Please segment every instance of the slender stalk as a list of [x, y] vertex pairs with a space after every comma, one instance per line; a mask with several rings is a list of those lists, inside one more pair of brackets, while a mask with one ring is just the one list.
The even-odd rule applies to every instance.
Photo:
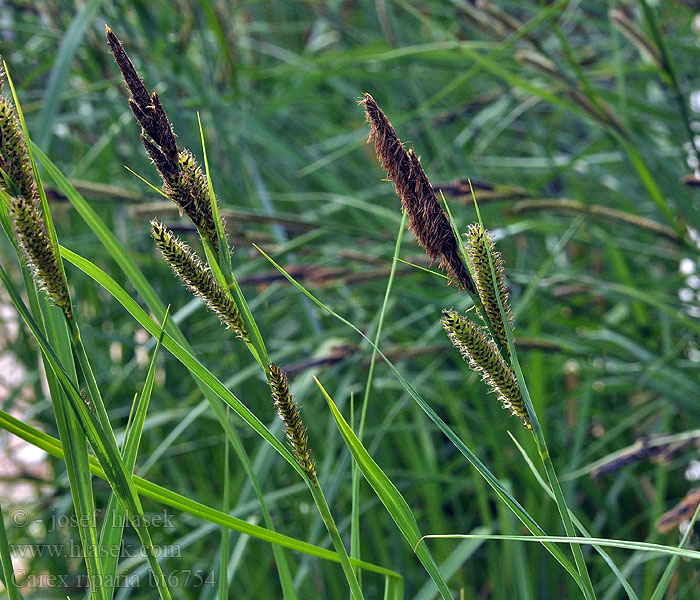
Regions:
[[310, 489], [314, 501], [331, 538], [333, 544], [339, 557], [354, 600], [358, 600], [362, 598], [361, 588], [338, 530], [320, 486], [314, 461], [312, 457], [304, 425], [297, 405], [290, 391], [286, 373], [276, 364], [269, 365], [271, 395], [279, 417], [284, 424], [286, 438], [293, 451], [297, 464], [301, 468], [300, 473]]
[[[443, 434], [447, 437], [487, 482], [501, 499], [505, 502], [527, 528], [535, 535], [545, 535], [544, 531], [512, 495], [508, 489], [493, 475], [481, 461], [447, 425], [442, 419], [411, 386], [381, 350], [377, 348], [377, 352], [400, 382], [402, 386], [425, 413], [438, 427]], [[255, 246], [262, 255], [276, 268], [298, 289], [313, 302], [325, 311], [357, 333], [362, 338], [374, 347], [373, 343], [359, 328], [323, 303], [312, 294], [298, 282], [267, 254], [260, 247]], [[574, 566], [555, 544], [543, 542], [543, 545], [572, 577], [581, 589], [585, 587], [581, 577]]]
[[95, 412], [103, 429], [112, 439], [116, 445], [116, 439], [103, 401], [98, 387], [89, 361], [87, 352], [82, 342], [81, 334], [75, 318], [69, 320], [66, 319], [73, 347], [73, 352], [77, 362], [82, 381], [87, 387], [90, 400], [91, 410]]
[[374, 341], [374, 345], [371, 356], [368, 375], [363, 399], [363, 403], [360, 420], [358, 437], [362, 442], [366, 417], [368, 401], [372, 383], [377, 354], [377, 349], [380, 340], [388, 302], [391, 292], [398, 263], [398, 257], [408, 216], [404, 211], [397, 238], [394, 251], [393, 260], [381, 309], [380, 310], [378, 323]]
[[[229, 597], [228, 588], [229, 529], [223, 526], [222, 530], [219, 583], [219, 598], [224, 599]], [[222, 512], [228, 513], [230, 508], [229, 504], [230, 486], [230, 446], [228, 440], [224, 439], [224, 483], [222, 507]], [[226, 414], [228, 420], [230, 409], [227, 405]]]
[[[85, 554], [84, 558], [89, 581], [95, 598], [106, 600], [108, 596], [102, 582], [104, 575], [102, 562], [96, 554], [99, 542], [93, 516], [96, 509], [90, 475], [87, 471], [89, 457], [85, 435], [78, 422], [77, 416], [73, 412], [47, 357], [42, 352], [42, 358], [55, 416], [58, 433], [65, 455], [66, 469], [78, 525], [78, 531]], [[46, 336], [55, 346], [68, 367], [73, 367], [70, 361], [70, 344], [62, 316], [51, 310], [46, 300], [37, 294], [35, 287], [27, 270], [23, 269], [25, 284], [32, 315], [39, 317], [43, 314]]]
[[[246, 344], [254, 358], [259, 364], [272, 388], [275, 389], [276, 375], [280, 375], [280, 371], [271, 369], [264, 340], [258, 329], [254, 318], [231, 267], [231, 252], [227, 243], [223, 243], [225, 236], [221, 219], [212, 185], [202, 127], [200, 120], [199, 125], [209, 194], [214, 213], [214, 219], [219, 241], [219, 252], [215, 252], [213, 247], [202, 238], [209, 265], [216, 279], [225, 284], [227, 291], [231, 294], [240, 310], [243, 319], [251, 335]], [[354, 600], [363, 599], [360, 586], [333, 518], [317, 479], [313, 463], [308, 457], [308, 448], [305, 460], [295, 446], [296, 453], [305, 471], [311, 493], [338, 554]], [[286, 564], [284, 564], [284, 574], [288, 575]], [[284, 375], [284, 385], [286, 388], [286, 375]], [[267, 513], [266, 506], [262, 512]], [[293, 595], [293, 589], [288, 593]], [[269, 514], [265, 516], [269, 519]]]
[[[577, 533], [572, 521], [567, 504], [549, 453], [541, 425], [533, 423], [533, 435], [549, 482], [555, 497], [555, 501], [566, 532], [569, 537], [577, 537]], [[584, 593], [586, 597], [594, 600], [596, 596], [580, 545], [572, 544], [571, 548], [578, 571], [582, 578], [585, 585]], [[524, 396], [529, 399], [525, 402], [532, 405], [525, 384], [521, 369], [518, 363], [516, 373]], [[534, 409], [531, 414], [531, 420], [534, 415], [536, 419]], [[518, 362], [516, 357], [513, 362]]]
[[[20, 238], [19, 242], [10, 232], [8, 219], [2, 221], [8, 236], [17, 249], [19, 243], [23, 247], [32, 267], [34, 277], [30, 276], [26, 268], [21, 269], [31, 308], [31, 316], [42, 324], [41, 331], [56, 347], [69, 371], [68, 375], [72, 381], [78, 380], [67, 332], [73, 319], [71, 303], [63, 264], [59, 257], [57, 238], [46, 196], [33, 154], [22, 110], [11, 78], [3, 61], [3, 69], [11, 90], [16, 116], [9, 119], [14, 123], [13, 131], [9, 131], [5, 121], [3, 135], [8, 143], [14, 137], [14, 153], [10, 159], [15, 165], [15, 173], [29, 177], [34, 181], [24, 183], [25, 193], [32, 194], [32, 198], [14, 197], [8, 203], [15, 219], [15, 230]], [[96, 526], [93, 521], [95, 506], [91, 480], [87, 469], [88, 453], [84, 435], [70, 406], [63, 388], [52, 370], [46, 354], [41, 353], [61, 441], [65, 450], [67, 470], [72, 498], [78, 522], [78, 528], [92, 594], [98, 599], [107, 600], [102, 562], [98, 553], [99, 545]], [[50, 307], [46, 298], [37, 294], [37, 287], [42, 287], [61, 310], [62, 317]], [[3, 190], [3, 196], [6, 202], [8, 194]]]
[[[135, 475], [135, 485], [140, 495], [190, 515], [264, 541], [312, 556], [337, 563], [340, 562], [336, 553], [330, 550], [280, 534], [223, 513]], [[65, 460], [65, 454], [59, 440], [27, 425], [0, 409], [0, 427], [60, 460]], [[351, 559], [352, 563], [376, 574], [393, 578], [398, 581], [402, 579], [400, 574], [384, 567], [363, 561]], [[89, 462], [90, 472], [100, 478], [106, 480], [106, 475], [96, 458], [91, 456]]]
[[311, 485], [309, 485], [313, 498], [332, 541], [334, 547], [339, 557], [341, 566], [350, 587], [352, 600], [364, 600], [363, 594], [343, 542], [329, 508], [327, 502], [316, 477], [310, 479]]
[[[552, 462], [543, 431], [538, 419], [530, 397], [522, 370], [520, 366], [504, 306], [498, 290], [498, 283], [492, 255], [487, 246], [487, 252], [491, 268], [492, 280], [502, 320], [504, 325], [511, 357], [511, 364], [516, 375], [530, 420], [533, 436], [550, 485], [555, 496], [555, 501], [566, 532], [569, 537], [576, 537], [577, 533], [572, 521], [566, 501]], [[573, 543], [571, 547], [577, 570], [584, 584], [583, 590], [585, 598], [592, 600], [596, 598], [592, 582], [590, 578], [581, 547]], [[469, 183], [479, 223], [483, 225], [473, 189]]]
[[[378, 321], [365, 389], [358, 432], [358, 437], [362, 442], [365, 425], [370, 392], [372, 384], [377, 354], [377, 348], [380, 342], [386, 312], [398, 263], [398, 258], [405, 228], [408, 218], [408, 213], [404, 211], [396, 241], [392, 264]], [[359, 541], [359, 492], [360, 472], [357, 463], [353, 463], [352, 476], [352, 497], [351, 556], [358, 559], [360, 555]], [[358, 569], [358, 578], [361, 573]]]

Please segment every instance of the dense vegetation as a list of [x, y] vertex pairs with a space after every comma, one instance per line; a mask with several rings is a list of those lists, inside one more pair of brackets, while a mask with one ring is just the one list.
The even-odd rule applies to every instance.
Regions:
[[[49, 394], [37, 339], [13, 305], [15, 289], [40, 322], [65, 365], [88, 357], [118, 444], [132, 428], [134, 396], [150, 398], [134, 473], [166, 489], [140, 493], [154, 546], [175, 554], [160, 561], [173, 598], [280, 598], [334, 598], [348, 598], [348, 572], [328, 557], [337, 550], [310, 484], [265, 440], [201, 382], [202, 372], [179, 361], [134, 319], [134, 312], [84, 273], [96, 265], [159, 324], [163, 318], [81, 207], [93, 209], [149, 283], [196, 358], [283, 443], [284, 436], [265, 376], [246, 346], [175, 278], [153, 243], [150, 222], [155, 216], [204, 256], [196, 229], [160, 191], [162, 181], [141, 144], [124, 83], [102, 33], [106, 22], [121, 39], [149, 90], [156, 88], [182, 148], [189, 148], [204, 169], [200, 117], [210, 176], [234, 251], [231, 266], [273, 362], [285, 369], [303, 420], [321, 488], [348, 553], [403, 576], [406, 598], [438, 598], [440, 576], [425, 570], [415, 552], [373, 488], [354, 470], [355, 459], [315, 375], [356, 434], [366, 398], [363, 446], [412, 511], [421, 534], [472, 534], [474, 538], [430, 539], [418, 547], [429, 550], [453, 597], [508, 599], [594, 597], [541, 544], [486, 538], [491, 535], [528, 535], [528, 530], [419, 405], [424, 401], [550, 536], [567, 534], [560, 515], [508, 432], [545, 476], [536, 441], [454, 350], [441, 325], [442, 309], [468, 310], [473, 298], [445, 280], [405, 227], [398, 198], [368, 141], [362, 96], [370, 92], [444, 198], [459, 232], [478, 220], [467, 177], [471, 179], [484, 225], [493, 233], [505, 263], [517, 356], [568, 505], [591, 537], [677, 547], [699, 500], [691, 493], [699, 414], [700, 320], [698, 150], [693, 144], [700, 132], [699, 18], [687, 2], [413, 2], [222, 2], [66, 2], [43, 0], [3, 6], [0, 47], [34, 146], [59, 243], [93, 265], [64, 263], [85, 354], [60, 319], [60, 310], [29, 294], [10, 235], [0, 234], [0, 263], [9, 278], [0, 289], [2, 374], [0, 381], [0, 501], [7, 531], [0, 530], [0, 550], [10, 550], [23, 598], [85, 598], [90, 566], [79, 556], [80, 532], [65, 463], [55, 456], [25, 463], [17, 436], [32, 437], [34, 428], [59, 438], [56, 394]], [[698, 598], [698, 553], [687, 552], [666, 571], [672, 556], [633, 546], [601, 548], [619, 568], [618, 576], [590, 545], [579, 546], [597, 598]], [[142, 578], [115, 591], [114, 598], [156, 598], [139, 528], [126, 527], [118, 573]], [[153, 499], [169, 491], [291, 538], [291, 548], [222, 528], [214, 516]], [[387, 574], [362, 570], [359, 580], [366, 599], [383, 597]], [[93, 453], [104, 423], [93, 401], [78, 406], [62, 391], [64, 407], [95, 418]], [[112, 489], [96, 477], [93, 484], [98, 534]], [[398, 375], [347, 322], [377, 342]], [[318, 300], [303, 295], [253, 243]], [[565, 561], [575, 566], [571, 545], [558, 544]], [[3, 194], [3, 224], [7, 224], [11, 189]], [[302, 541], [330, 550], [319, 558]], [[28, 548], [60, 548], [33, 557]], [[689, 535], [684, 548], [697, 549], [698, 537]], [[266, 516], [254, 486], [265, 496]]]

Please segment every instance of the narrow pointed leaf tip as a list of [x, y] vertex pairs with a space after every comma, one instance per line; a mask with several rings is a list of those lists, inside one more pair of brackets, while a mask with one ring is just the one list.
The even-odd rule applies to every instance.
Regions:
[[495, 344], [486, 331], [455, 311], [444, 310], [442, 324], [454, 346], [458, 349], [471, 368], [482, 375], [483, 379], [498, 396], [504, 407], [514, 416], [518, 416], [529, 430], [533, 428], [530, 421], [516, 376], [501, 356]]
[[269, 365], [270, 376], [269, 381], [273, 400], [279, 416], [284, 424], [286, 436], [291, 445], [300, 464], [312, 481], [316, 482], [316, 471], [314, 462], [311, 458], [306, 432], [297, 406], [290, 392], [286, 373], [277, 365], [273, 363]]
[[246, 342], [250, 341], [244, 321], [238, 308], [229, 291], [221, 287], [215, 279], [209, 268], [204, 265], [195, 252], [157, 220], [153, 220], [151, 224], [153, 237], [165, 260], [171, 267], [176, 276], [182, 280], [193, 294], [201, 298], [209, 308], [217, 314], [222, 322]]
[[439, 267], [447, 271], [451, 281], [471, 293], [476, 293], [475, 285], [459, 254], [459, 245], [449, 221], [448, 217], [442, 208], [417, 156], [412, 149], [406, 150], [389, 121], [370, 94], [365, 94], [360, 103], [365, 106], [366, 119], [370, 126], [369, 142], [374, 140], [375, 150], [380, 163], [392, 181], [401, 200], [403, 208], [409, 215], [409, 226], [414, 233], [418, 241], [432, 260], [440, 260]]

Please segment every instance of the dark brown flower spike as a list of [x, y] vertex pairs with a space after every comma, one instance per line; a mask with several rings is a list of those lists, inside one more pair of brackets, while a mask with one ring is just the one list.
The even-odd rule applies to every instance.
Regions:
[[11, 199], [10, 211], [17, 239], [26, 257], [34, 278], [37, 283], [63, 312], [68, 319], [72, 319], [72, 311], [67, 283], [62, 269], [52, 243], [42, 214], [39, 208], [20, 195]]
[[607, 459], [597, 463], [596, 467], [591, 471], [590, 475], [594, 479], [616, 472], [629, 465], [648, 459], [657, 464], [669, 464], [671, 460], [681, 453], [688, 450], [691, 445], [697, 445], [700, 440], [700, 435], [696, 437], [674, 441], [662, 435], [642, 437], [636, 440], [634, 444], [614, 454]]
[[441, 206], [417, 156], [412, 149], [406, 150], [389, 121], [370, 94], [366, 94], [361, 102], [365, 107], [367, 121], [370, 125], [369, 141], [374, 141], [376, 152], [381, 164], [394, 184], [403, 206], [409, 217], [409, 225], [421, 245], [432, 260], [440, 260], [439, 268], [446, 269], [450, 279], [462, 288], [472, 293], [477, 292], [474, 284], [460, 257], [458, 241], [455, 236], [447, 215]]
[[234, 331], [239, 337], [248, 342], [249, 338], [244, 321], [230, 293], [219, 285], [208, 267], [204, 266], [196, 253], [158, 221], [151, 221], [153, 236], [164, 258], [170, 265], [177, 277], [184, 281], [190, 291], [204, 301], [210, 309], [218, 315], [223, 324]]
[[132, 96], [129, 100], [129, 104], [137, 120], [144, 130], [162, 150], [165, 155], [175, 161], [177, 150], [174, 132], [156, 92], [149, 93], [132, 62], [123, 48], [121, 42], [110, 28], [106, 26], [106, 35], [108, 44]]
[[279, 416], [284, 423], [286, 436], [291, 445], [300, 464], [312, 481], [316, 482], [316, 471], [314, 462], [310, 456], [310, 450], [308, 446], [306, 431], [297, 406], [289, 390], [286, 373], [276, 364], [269, 364], [270, 377], [269, 381], [273, 400]]
[[484, 381], [496, 392], [504, 407], [514, 416], [518, 416], [529, 430], [533, 428], [531, 424], [516, 377], [511, 368], [506, 363], [488, 333], [465, 317], [455, 311], [444, 310], [442, 324], [453, 344], [467, 361], [472, 369], [482, 374]]
[[186, 149], [178, 149], [174, 132], [157, 92], [149, 93], [118, 38], [110, 28], [106, 27], [107, 42], [118, 65], [132, 97], [128, 101], [131, 109], [142, 130], [141, 141], [163, 180], [163, 191], [193, 222], [203, 233], [206, 238], [218, 249], [218, 238], [209, 194], [207, 178], [203, 171], [190, 151]]
[[512, 327], [512, 315], [508, 301], [509, 295], [506, 285], [503, 260], [500, 253], [495, 251], [495, 245], [491, 234], [480, 225], [475, 223], [469, 226], [467, 233], [468, 244], [467, 253], [470, 265], [470, 271], [473, 277], [483, 305], [484, 312], [491, 327], [505, 351], [509, 354], [506, 332], [501, 315], [494, 287], [489, 258], [490, 254], [495, 273], [498, 286], [498, 292], [508, 324]]

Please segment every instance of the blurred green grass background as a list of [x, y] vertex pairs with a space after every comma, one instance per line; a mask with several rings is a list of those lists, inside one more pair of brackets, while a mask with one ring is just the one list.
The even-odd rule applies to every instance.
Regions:
[[[524, 370], [559, 473], [566, 476], [645, 436], [697, 429], [700, 298], [694, 228], [700, 224], [697, 188], [680, 181], [698, 166], [688, 136], [699, 130], [691, 94], [699, 89], [697, 4], [668, 1], [653, 6], [688, 114], [684, 116], [663, 66], [643, 55], [609, 18], [608, 10], [619, 9], [653, 40], [639, 2], [496, 3], [527, 33], [511, 35], [492, 15], [479, 27], [469, 3], [401, 0], [226, 2], [64, 2], [42, 1], [5, 3], [0, 21], [0, 52], [10, 68], [33, 138], [107, 221], [175, 312], [197, 354], [266, 424], [275, 422], [268, 391], [242, 346], [176, 282], [153, 248], [147, 222], [156, 214], [188, 235], [175, 211], [124, 166], [159, 184], [143, 151], [116, 66], [103, 39], [105, 22], [120, 36], [149, 88], [158, 89], [181, 144], [201, 156], [196, 112], [201, 113], [212, 176], [235, 249], [234, 266], [275, 360], [289, 369], [328, 498], [347, 535], [350, 511], [350, 458], [311, 376], [318, 375], [348, 416], [350, 399], [361, 400], [371, 349], [349, 329], [305, 301], [251, 246], [257, 242], [328, 305], [373, 337], [401, 217], [398, 200], [376, 161], [358, 100], [367, 91], [381, 104], [403, 141], [413, 145], [434, 185], [440, 184], [461, 230], [476, 217], [464, 181], [472, 177], [486, 226], [495, 233], [506, 264]], [[442, 307], [463, 307], [465, 298], [432, 274], [402, 264], [398, 272], [380, 345], [409, 380], [552, 534], [561, 533], [555, 504], [547, 501], [506, 433], [509, 429], [530, 449], [531, 442], [451, 348], [438, 322]], [[486, 494], [483, 484], [418, 409], [384, 365], [378, 364], [370, 400], [365, 445], [407, 498], [425, 533], [468, 533], [483, 526], [493, 533], [520, 533], [516, 519]], [[223, 435], [196, 387], [169, 355], [159, 369], [136, 472], [214, 507], [222, 503]], [[690, 445], [661, 465], [644, 461], [594, 481], [587, 472], [564, 482], [571, 507], [595, 536], [677, 544], [679, 533], [658, 534], [654, 522], [691, 490], [684, 473], [696, 450]], [[431, 541], [437, 561], [452, 564], [451, 583], [469, 598], [566, 598], [578, 592], [545, 550], [531, 543]], [[123, 428], [148, 366], [147, 338], [120, 307], [78, 271], [67, 269], [87, 346], [113, 422]], [[0, 404], [55, 435], [55, 424], [29, 335], [7, 315], [2, 324], [3, 349], [22, 378], [9, 384]], [[381, 506], [363, 485], [362, 556], [404, 574], [409, 597], [436, 597], [421, 567]], [[327, 541], [320, 518], [281, 460], [258, 466], [279, 532], [323, 545]], [[155, 529], [155, 543], [181, 549], [168, 568], [217, 569], [219, 536], [192, 518], [176, 515], [176, 527]], [[266, 544], [233, 536], [235, 598], [279, 597], [272, 554]], [[31, 487], [31, 500], [21, 500], [45, 520], [71, 510], [65, 469], [58, 461], [39, 478], [23, 467], [9, 471], [2, 484], [9, 500], [19, 485]], [[52, 200], [61, 242], [103, 268], [129, 289], [129, 284], [78, 216], [57, 194]], [[346, 597], [342, 571], [332, 564], [292, 554], [300, 598]], [[665, 564], [643, 553], [609, 550], [640, 594], [651, 591]], [[27, 572], [80, 573], [81, 563], [66, 556], [28, 559]], [[693, 563], [680, 563], [670, 598], [697, 598], [698, 573]], [[601, 559], [589, 554], [602, 599], [625, 597]], [[76, 531], [17, 528], [15, 544], [62, 541]], [[624, 133], [584, 109], [571, 89], [610, 109]], [[557, 77], [532, 67], [522, 52], [541, 52], [557, 66]], [[401, 258], [428, 267], [412, 235], [405, 236]], [[243, 471], [232, 469], [234, 496], [251, 499]], [[179, 588], [182, 598], [214, 598], [217, 588]], [[58, 598], [80, 590], [30, 590], [26, 597]], [[244, 440], [253, 458], [262, 444], [243, 428]], [[121, 591], [117, 598], [147, 598], [152, 589]], [[366, 576], [367, 597], [377, 597], [382, 583]], [[11, 264], [12, 248], [2, 239], [2, 264]], [[241, 515], [259, 520], [257, 505], [251, 501]], [[643, 181], [633, 157], [639, 158], [653, 181]]]

